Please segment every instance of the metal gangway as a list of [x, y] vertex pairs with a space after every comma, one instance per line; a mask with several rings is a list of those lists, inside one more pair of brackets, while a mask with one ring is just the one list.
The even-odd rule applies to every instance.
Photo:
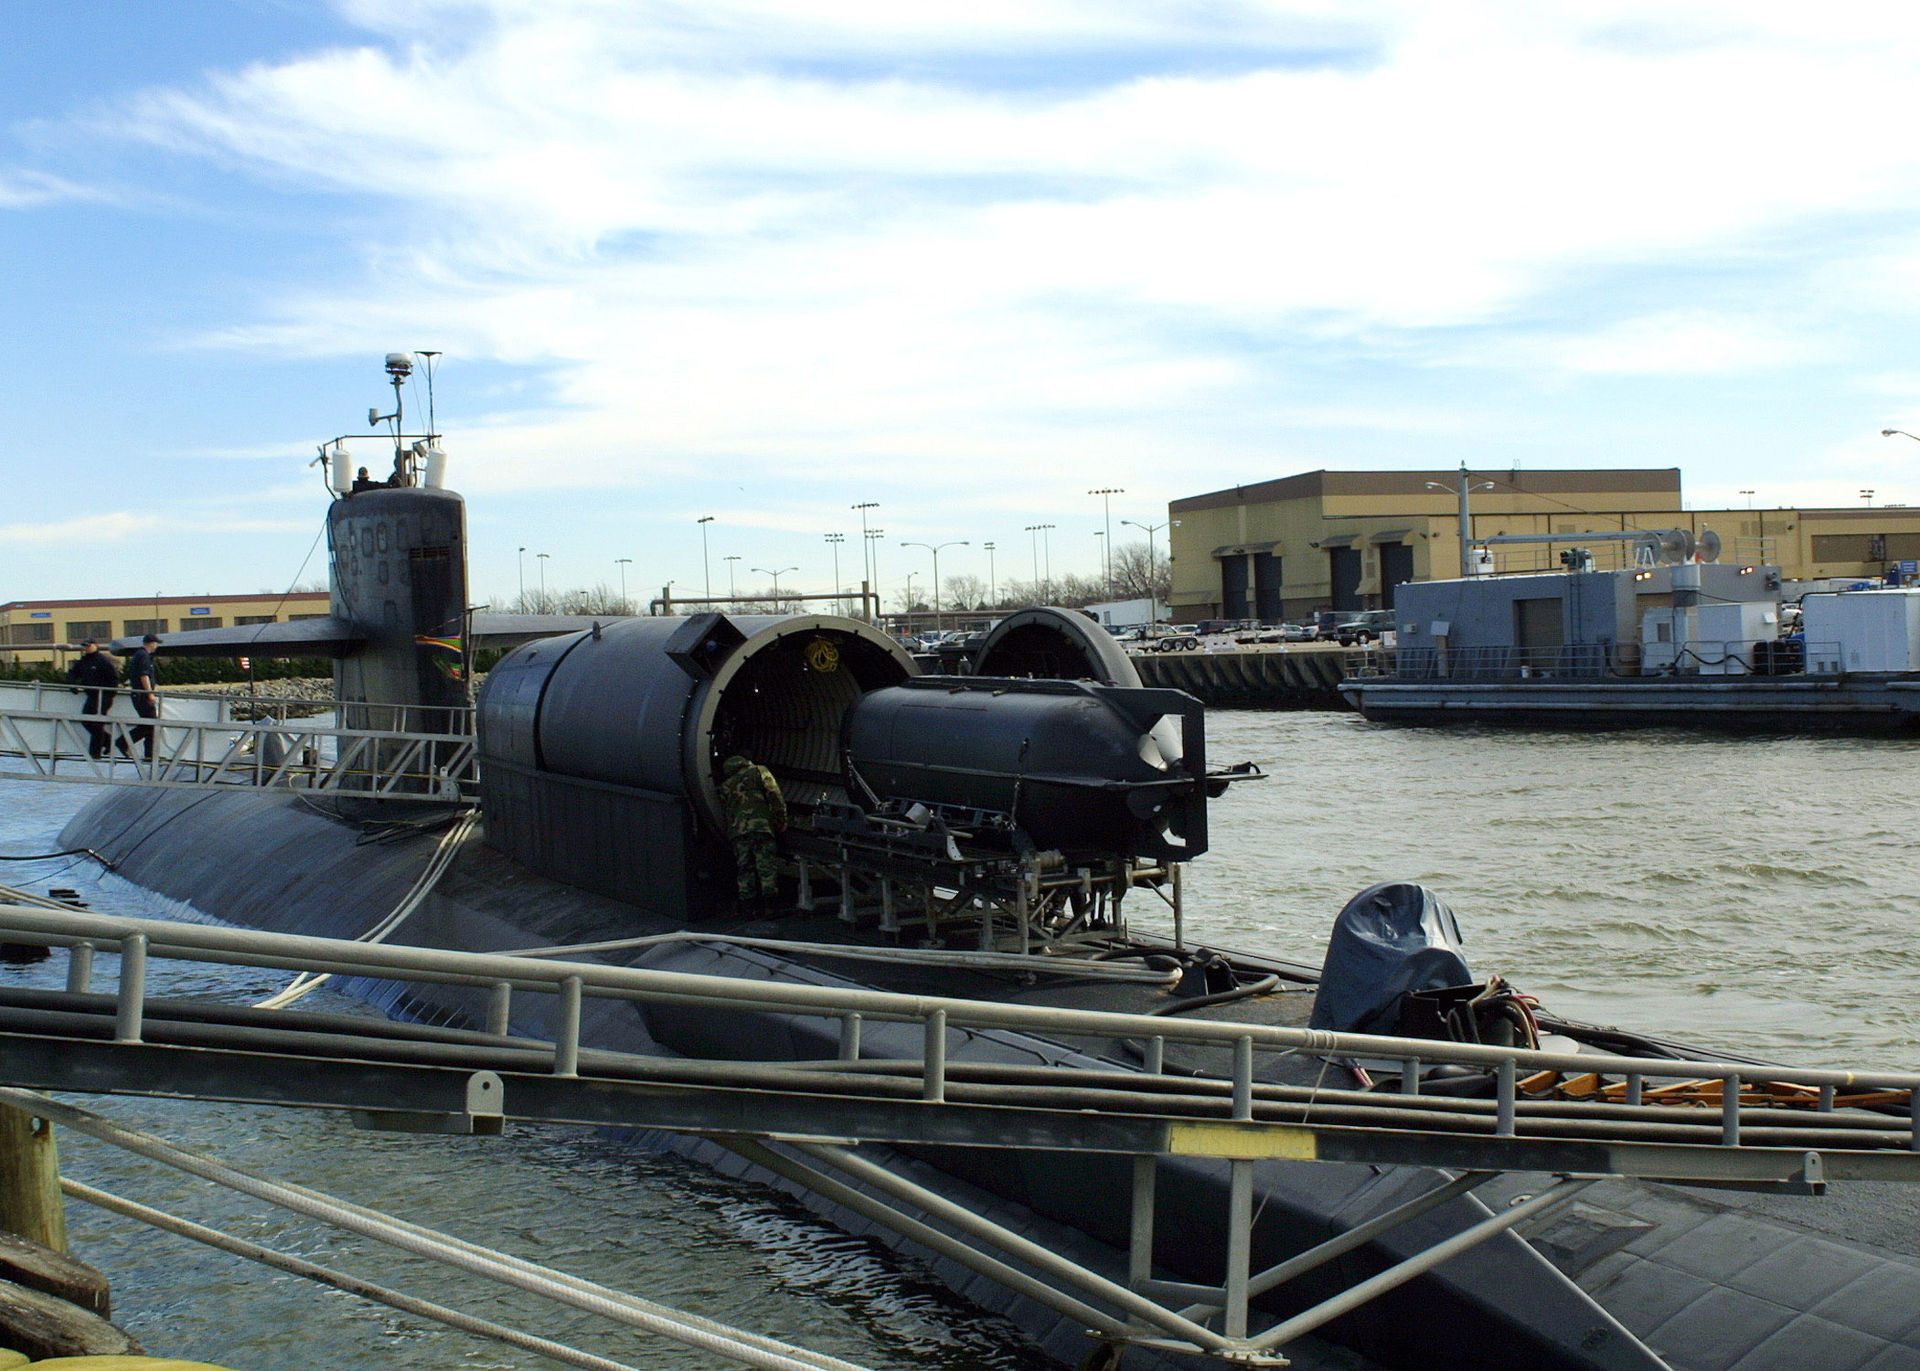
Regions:
[[[332, 701], [265, 700], [184, 692], [161, 692], [161, 717], [151, 721], [117, 708], [102, 716], [81, 713], [84, 692], [76, 688], [34, 683], [0, 691], [0, 757], [18, 758], [24, 765], [0, 770], [0, 778], [191, 788], [215, 786], [277, 787], [466, 803], [479, 799], [478, 765], [470, 710], [349, 704], [345, 727]], [[264, 717], [235, 717], [241, 708]], [[146, 729], [152, 729], [150, 757]]]
[[[512, 1120], [664, 1130], [700, 1136], [1079, 1322], [1097, 1338], [1257, 1364], [1284, 1365], [1287, 1344], [1504, 1230], [1554, 1210], [1600, 1179], [1624, 1177], [1815, 1195], [1843, 1180], [1920, 1182], [1920, 1074], [1532, 1050], [683, 973], [576, 960], [587, 949], [468, 953], [91, 914], [38, 901], [0, 904], [0, 941], [67, 948], [66, 990], [0, 989], [0, 1084], [33, 1089], [138, 1094], [351, 1110], [365, 1126], [486, 1135]], [[859, 1154], [860, 1143], [1112, 1153], [1132, 1158], [1126, 1274], [1119, 1279], [1070, 1260]], [[1268, 1159], [1441, 1167], [1458, 1172], [1420, 1196], [1264, 1270], [1253, 1268], [1253, 1166]], [[407, 1023], [148, 996], [148, 968], [158, 958], [457, 988], [474, 1010], [466, 1025]], [[597, 1001], [812, 1018], [834, 1023], [837, 1054], [819, 1061], [702, 1060], [595, 1050], [581, 1041], [584, 1011]], [[1256, 1299], [1508, 1172], [1545, 1173], [1536, 1191], [1304, 1311], [1264, 1324]], [[1229, 1167], [1224, 1277], [1215, 1285], [1159, 1280], [1153, 1267], [1157, 1168], [1168, 1158], [1211, 1158]], [[1129, 1038], [1143, 1045], [1144, 1069], [949, 1060], [953, 1043], [999, 1029], [1064, 1042]], [[1399, 1065], [1403, 1087], [1386, 1091], [1304, 1087], [1259, 1079], [1258, 1064], [1275, 1053]], [[1493, 1073], [1491, 1099], [1420, 1094], [1421, 1066], [1444, 1063]], [[1162, 1071], [1171, 1047], [1223, 1049], [1232, 1070], [1219, 1078]], [[1064, 975], [1151, 978], [1153, 969], [1029, 956]], [[111, 988], [95, 989], [95, 953], [119, 953]], [[635, 941], [742, 942], [692, 931]], [[842, 948], [843, 957], [897, 954], [900, 949]], [[992, 954], [928, 951], [913, 955], [978, 960]], [[513, 1032], [516, 1023], [541, 1025], [543, 1037]]]

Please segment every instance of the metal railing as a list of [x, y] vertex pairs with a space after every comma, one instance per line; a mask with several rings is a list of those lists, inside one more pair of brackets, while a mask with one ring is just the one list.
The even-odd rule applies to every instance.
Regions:
[[[211, 723], [282, 721], [338, 714], [337, 724], [350, 729], [403, 733], [472, 734], [474, 710], [469, 706], [430, 706], [365, 702], [341, 703], [333, 698], [282, 696], [265, 693], [201, 690], [190, 687], [157, 691], [163, 712]], [[81, 714], [87, 688], [63, 683], [0, 680], [0, 709], [22, 708], [38, 712]], [[126, 687], [115, 687], [111, 716], [134, 719]]]
[[[665, 1128], [719, 1136], [741, 1154], [887, 1223], [1081, 1321], [1104, 1340], [1182, 1347], [1236, 1360], [1268, 1353], [1465, 1249], [1565, 1200], [1600, 1176], [1622, 1175], [1818, 1193], [1833, 1179], [1920, 1180], [1920, 1072], [1830, 1070], [1529, 1049], [893, 993], [846, 987], [624, 967], [529, 954], [481, 954], [97, 915], [15, 902], [0, 905], [0, 940], [69, 947], [67, 1019], [76, 996], [99, 1003], [99, 1031], [8, 1021], [0, 1080], [44, 1088], [74, 1088], [61, 1072], [81, 1071], [82, 1088], [147, 1090], [161, 1042], [187, 1042], [201, 1070], [216, 1056], [206, 1044], [180, 1038], [147, 997], [148, 960], [158, 957], [471, 988], [485, 1006], [486, 1034], [460, 1033], [417, 1066], [452, 1074], [469, 1101], [484, 1075], [486, 1110], [520, 1117]], [[1133, 1155], [1129, 1274], [1125, 1283], [1091, 1272], [825, 1139], [987, 1147], [1036, 1146]], [[1270, 1158], [1447, 1165], [1468, 1173], [1263, 1272], [1252, 1268], [1253, 1164]], [[634, 1058], [582, 1044], [583, 1004], [593, 1000], [837, 1021], [838, 1060], [780, 1063]], [[1249, 1321], [1253, 1301], [1266, 1292], [1477, 1186], [1502, 1169], [1558, 1173], [1533, 1199], [1474, 1222], [1357, 1286], [1258, 1332]], [[1228, 1162], [1225, 1276], [1217, 1287], [1154, 1278], [1155, 1161], [1170, 1156]], [[1039, 1041], [1137, 1042], [1145, 1068], [1069, 1065], [1066, 1052], [1031, 1065], [948, 1058], [951, 1045], [1002, 1031]], [[290, 1093], [362, 1086], [402, 1050], [383, 1039], [402, 1030], [372, 1020], [339, 1050], [351, 1073], [276, 1071], [265, 1102], [322, 1104]], [[1278, 1054], [1398, 1066], [1402, 1086], [1390, 1091], [1293, 1086], [1260, 1079], [1259, 1061]], [[1491, 1098], [1422, 1095], [1422, 1069], [1446, 1063], [1492, 1073]], [[788, 1154], [796, 1153], [946, 1222], [970, 1241], [936, 1233]], [[1214, 1078], [1161, 1074], [1169, 1045], [1223, 1049], [1231, 1067]], [[517, 995], [551, 996], [549, 1043], [507, 1036]], [[113, 995], [89, 997], [97, 948], [120, 952]], [[124, 1084], [109, 1085], [101, 1053], [132, 1051]], [[1012, 1269], [1002, 1255], [1043, 1272], [1046, 1282]], [[891, 1025], [874, 1060], [872, 1026]], [[268, 1044], [246, 1054], [258, 1073]]]
[[259, 721], [93, 716], [41, 710], [0, 709], [0, 755], [23, 759], [25, 767], [0, 772], [0, 776], [61, 782], [127, 782], [176, 787], [236, 786], [276, 787], [474, 802], [479, 794], [477, 751], [473, 736], [342, 728], [297, 721]]
[[1461, 680], [1465, 681], [1634, 679], [1694, 675], [1741, 677], [1831, 677], [1843, 674], [1838, 643], [1743, 639], [1739, 640], [1690, 640], [1666, 643], [1576, 644], [1548, 647], [1505, 645], [1442, 647], [1400, 645], [1384, 674], [1403, 680]]

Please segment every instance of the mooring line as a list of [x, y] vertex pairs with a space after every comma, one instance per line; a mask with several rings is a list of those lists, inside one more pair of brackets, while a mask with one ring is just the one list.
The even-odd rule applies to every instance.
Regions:
[[788, 1344], [628, 1294], [291, 1183], [272, 1181], [32, 1091], [0, 1086], [0, 1101], [37, 1117], [43, 1117], [117, 1147], [322, 1222], [636, 1328], [767, 1371], [867, 1371], [855, 1363]]

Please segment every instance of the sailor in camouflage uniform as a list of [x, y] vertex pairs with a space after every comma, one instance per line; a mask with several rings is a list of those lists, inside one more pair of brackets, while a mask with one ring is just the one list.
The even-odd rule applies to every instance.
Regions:
[[777, 890], [776, 835], [787, 827], [787, 808], [778, 783], [769, 769], [737, 754], [726, 758], [720, 795], [727, 818], [728, 834], [736, 858], [738, 899], [742, 910], [766, 911], [771, 908]]

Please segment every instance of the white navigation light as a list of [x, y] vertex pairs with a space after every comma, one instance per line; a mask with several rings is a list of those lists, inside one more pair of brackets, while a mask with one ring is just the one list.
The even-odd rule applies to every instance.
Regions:
[[413, 365], [410, 355], [405, 353], [390, 353], [386, 355], [385, 368], [388, 373], [397, 379], [403, 378], [410, 375], [413, 369]]

